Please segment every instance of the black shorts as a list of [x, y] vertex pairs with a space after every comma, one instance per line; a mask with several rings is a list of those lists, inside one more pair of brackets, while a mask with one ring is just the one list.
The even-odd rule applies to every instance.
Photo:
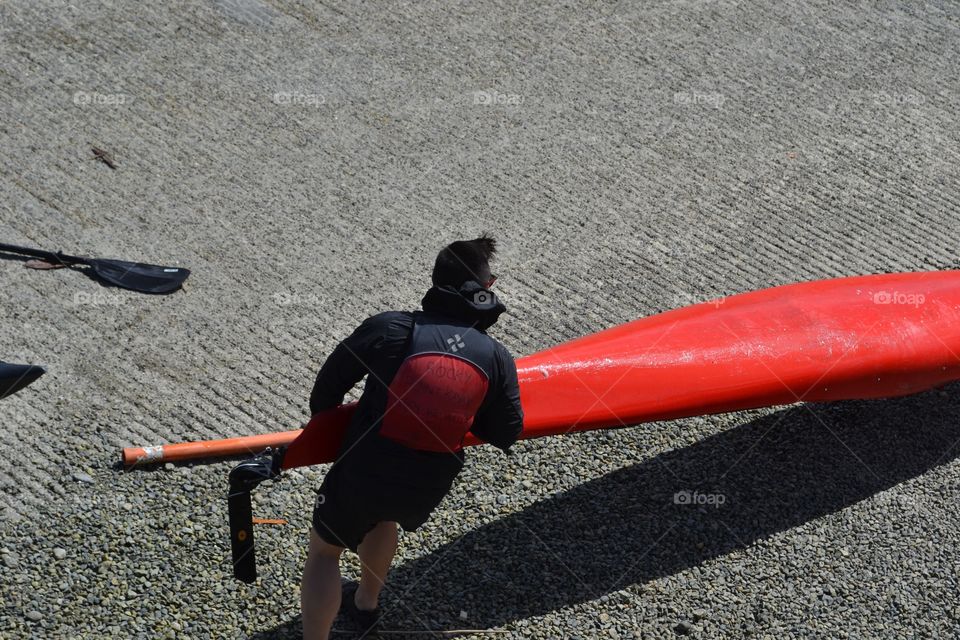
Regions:
[[[424, 524], [449, 490], [455, 477], [462, 466], [462, 459], [444, 463], [443, 473], [426, 473], [422, 460], [410, 467], [403, 463], [408, 453], [394, 451], [386, 458], [351, 454], [349, 459], [336, 463], [327, 474], [318, 492], [312, 518], [313, 529], [327, 543], [355, 551], [367, 533], [380, 522], [397, 522], [405, 531], [413, 531]], [[401, 446], [390, 443], [376, 447], [381, 450]]]

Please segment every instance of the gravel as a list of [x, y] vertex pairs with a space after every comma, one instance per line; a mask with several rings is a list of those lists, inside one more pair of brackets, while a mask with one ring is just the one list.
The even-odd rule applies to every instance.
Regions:
[[[116, 466], [119, 447], [287, 430], [302, 422], [314, 374], [326, 353], [366, 314], [418, 304], [434, 252], [446, 241], [490, 230], [502, 238], [498, 288], [511, 310], [493, 333], [519, 355], [650, 313], [764, 286], [848, 274], [951, 267], [960, 243], [957, 100], [960, 11], [954, 6], [704, 1], [569, 5], [190, 0], [153, 4], [12, 0], [0, 5], [0, 234], [5, 242], [193, 268], [184, 292], [156, 298], [102, 287], [77, 272], [26, 272], [19, 261], [3, 260], [0, 359], [44, 364], [50, 373], [2, 405], [0, 480], [0, 638], [299, 638], [299, 579], [314, 492], [326, 467], [299, 470], [257, 491], [254, 513], [289, 523], [257, 527], [260, 579], [252, 586], [232, 581], [226, 525], [226, 474], [234, 462], [171, 464], [125, 471]], [[910, 398], [745, 412], [521, 443], [509, 458], [478, 447], [457, 485], [426, 527], [405, 534], [383, 604], [392, 630], [479, 629], [465, 637], [612, 638], [954, 637], [960, 634], [957, 568], [960, 564], [959, 401], [956, 386]], [[111, 153], [116, 170], [92, 158], [92, 145]], [[678, 504], [681, 491], [710, 501]], [[357, 577], [356, 559], [349, 556], [344, 575]]]

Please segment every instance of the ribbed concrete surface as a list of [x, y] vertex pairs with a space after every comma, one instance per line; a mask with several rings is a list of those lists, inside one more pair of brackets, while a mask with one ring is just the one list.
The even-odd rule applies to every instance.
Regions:
[[[518, 355], [659, 310], [722, 295], [793, 281], [874, 272], [955, 266], [960, 237], [957, 109], [960, 9], [946, 5], [677, 1], [643, 3], [387, 3], [221, 0], [152, 3], [16, 1], [0, 4], [0, 236], [4, 241], [104, 256], [189, 266], [195, 272], [184, 291], [162, 299], [107, 289], [76, 273], [25, 271], [19, 262], [2, 260], [0, 359], [45, 364], [50, 374], [0, 408], [0, 501], [6, 518], [50, 513], [77, 466], [108, 467], [121, 446], [254, 433], [295, 427], [303, 418], [314, 371], [331, 347], [365, 314], [418, 304], [435, 250], [451, 239], [489, 230], [502, 239], [498, 286], [511, 311], [496, 333]], [[119, 165], [115, 171], [92, 159], [91, 145], [108, 150]]]
[[[48, 2], [8, 2], [2, 11], [2, 236], [12, 242], [190, 266], [196, 272], [184, 294], [160, 299], [107, 290], [75, 274], [24, 272], [16, 262], [4, 261], [3, 358], [46, 364], [51, 375], [29, 393], [5, 403], [2, 447], [39, 460], [16, 472], [20, 492], [2, 499], [17, 510], [59, 493], [58, 458], [82, 452], [107, 457], [120, 445], [256, 432], [299, 423], [313, 368], [362, 313], [417, 304], [431, 254], [443, 241], [488, 228], [504, 239], [501, 286], [513, 313], [500, 334], [520, 354], [649, 312], [712, 296], [791, 281], [875, 271], [945, 267], [954, 263], [958, 234], [956, 90], [957, 15], [942, 8], [794, 6], [720, 2], [578, 7], [491, 5], [451, 10], [438, 3], [391, 7], [225, 0], [142, 6], [119, 2], [80, 7]], [[90, 146], [106, 148], [120, 164], [116, 172], [91, 159]]]

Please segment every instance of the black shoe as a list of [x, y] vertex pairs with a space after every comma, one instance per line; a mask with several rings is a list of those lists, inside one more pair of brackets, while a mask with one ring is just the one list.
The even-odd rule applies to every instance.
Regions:
[[341, 610], [353, 623], [357, 628], [361, 638], [377, 637], [378, 636], [381, 611], [379, 607], [373, 610], [362, 610], [357, 607], [355, 601], [355, 595], [359, 586], [356, 582], [349, 582], [343, 585], [341, 606]]

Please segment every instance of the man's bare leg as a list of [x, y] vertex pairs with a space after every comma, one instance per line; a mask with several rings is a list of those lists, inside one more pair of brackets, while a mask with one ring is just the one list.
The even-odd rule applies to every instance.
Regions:
[[355, 596], [355, 603], [358, 609], [365, 610], [372, 610], [377, 608], [380, 593], [385, 583], [389, 569], [397, 548], [397, 522], [379, 522], [376, 527], [366, 534], [357, 550], [361, 563], [361, 580]]
[[332, 545], [322, 540], [311, 527], [308, 555], [302, 577], [301, 590], [301, 605], [304, 640], [327, 640], [329, 632], [341, 604], [341, 586], [339, 561], [343, 548]]

